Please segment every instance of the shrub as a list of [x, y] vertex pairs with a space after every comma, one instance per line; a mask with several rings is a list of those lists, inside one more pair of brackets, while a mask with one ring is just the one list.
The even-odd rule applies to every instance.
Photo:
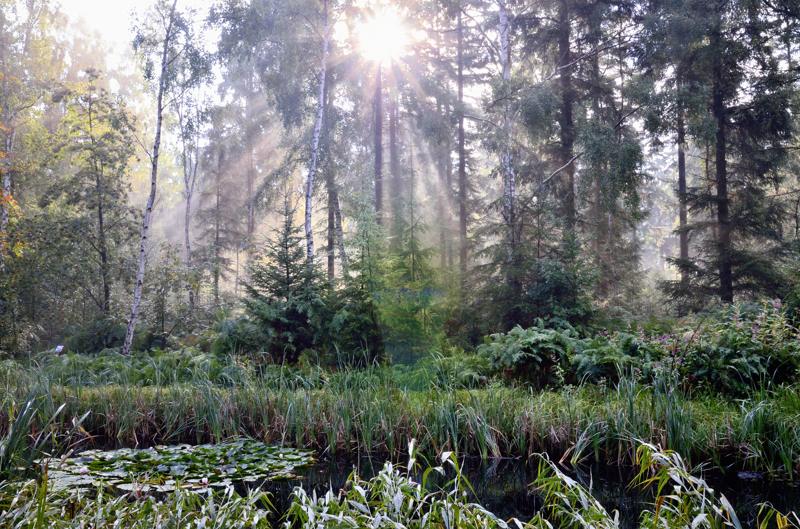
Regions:
[[701, 330], [685, 341], [682, 350], [676, 351], [674, 362], [676, 368], [688, 387], [738, 396], [742, 395], [754, 388], [772, 384], [779, 384], [795, 380], [800, 366], [800, 343], [797, 329], [793, 327], [779, 302], [770, 302], [757, 307], [738, 305], [728, 309]]
[[484, 344], [478, 347], [477, 352], [487, 359], [492, 370], [501, 373], [505, 376], [522, 380], [538, 388], [560, 384], [563, 380], [563, 369], [568, 365], [569, 357], [573, 352], [576, 340], [569, 331], [560, 331], [544, 328], [541, 322], [538, 326], [527, 329], [517, 326], [507, 333], [493, 334], [486, 338]]
[[97, 353], [105, 349], [120, 347], [124, 342], [126, 331], [126, 325], [111, 319], [96, 319], [83, 326], [71, 329], [66, 340], [66, 346], [68, 350], [75, 352], [88, 354]]
[[215, 354], [253, 354], [263, 350], [268, 342], [268, 339], [259, 327], [247, 318], [236, 318], [234, 319], [223, 319], [217, 322], [214, 327], [215, 334], [211, 346], [211, 352]]

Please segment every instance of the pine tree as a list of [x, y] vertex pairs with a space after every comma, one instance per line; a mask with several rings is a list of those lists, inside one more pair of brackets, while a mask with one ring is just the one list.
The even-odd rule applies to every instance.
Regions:
[[248, 316], [257, 323], [268, 338], [267, 351], [274, 362], [293, 364], [297, 362], [301, 353], [321, 345], [324, 339], [324, 283], [314, 268], [306, 265], [305, 240], [302, 231], [294, 222], [295, 209], [290, 203], [288, 194], [284, 201], [283, 219], [281, 225], [273, 231], [273, 238], [267, 242], [263, 253], [256, 256], [250, 267], [249, 280], [245, 286], [246, 292], [245, 305]]

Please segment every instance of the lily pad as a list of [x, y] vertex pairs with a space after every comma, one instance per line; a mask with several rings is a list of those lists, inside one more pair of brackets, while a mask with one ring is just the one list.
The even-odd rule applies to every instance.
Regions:
[[168, 491], [176, 488], [203, 489], [229, 485], [236, 482], [270, 481], [297, 477], [295, 472], [313, 463], [312, 451], [268, 445], [254, 440], [243, 439], [219, 444], [159, 446], [147, 449], [123, 449], [107, 451], [89, 450], [76, 457], [57, 462], [51, 465], [51, 486], [57, 489], [70, 488], [77, 485], [104, 484], [125, 491]]

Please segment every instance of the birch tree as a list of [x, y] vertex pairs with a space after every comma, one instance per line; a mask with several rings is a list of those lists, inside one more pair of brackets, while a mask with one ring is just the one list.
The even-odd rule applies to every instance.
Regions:
[[311, 157], [305, 187], [305, 220], [306, 256], [309, 267], [313, 265], [314, 253], [313, 227], [312, 222], [313, 200], [314, 181], [316, 176], [319, 158], [320, 140], [325, 114], [325, 97], [326, 91], [327, 65], [330, 42], [330, 29], [328, 9], [328, 0], [323, 0], [323, 8], [324, 30], [319, 78], [317, 109], [315, 123], [312, 135], [311, 150]]
[[510, 51], [510, 37], [511, 25], [507, 6], [505, 1], [501, 0], [498, 3], [498, 30], [500, 45], [499, 53], [503, 90], [503, 108], [500, 164], [503, 177], [503, 189], [502, 206], [503, 216], [507, 229], [508, 246], [507, 250], [510, 262], [512, 259], [517, 245], [516, 192], [516, 177], [511, 146], [512, 136], [512, 111], [510, 97], [508, 93], [511, 76]]
[[[191, 276], [193, 269], [191, 229], [193, 199], [197, 188], [200, 151], [200, 142], [204, 134], [203, 124], [205, 117], [197, 90], [191, 92], [189, 97], [179, 98], [175, 103], [175, 108], [180, 145], [180, 158], [181, 162], [184, 205], [184, 263], [187, 273]], [[189, 311], [193, 312], [195, 301], [194, 296], [195, 290], [190, 278], [186, 283], [189, 307]]]
[[197, 46], [187, 15], [178, 10], [177, 0], [158, 0], [137, 29], [133, 47], [143, 58], [145, 78], [155, 83], [156, 103], [154, 140], [147, 154], [150, 160], [150, 188], [141, 225], [137, 270], [135, 278], [133, 296], [122, 354], [130, 354], [140, 308], [145, 278], [150, 231], [157, 191], [158, 175], [162, 136], [162, 126], [166, 109], [202, 79], [207, 67], [201, 50]]

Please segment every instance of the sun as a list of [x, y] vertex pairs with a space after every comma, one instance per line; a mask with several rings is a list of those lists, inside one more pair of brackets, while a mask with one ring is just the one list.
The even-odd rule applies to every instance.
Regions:
[[392, 7], [384, 7], [375, 13], [357, 28], [359, 51], [366, 59], [379, 64], [384, 64], [395, 60], [406, 54], [410, 41], [410, 35], [398, 10]]

